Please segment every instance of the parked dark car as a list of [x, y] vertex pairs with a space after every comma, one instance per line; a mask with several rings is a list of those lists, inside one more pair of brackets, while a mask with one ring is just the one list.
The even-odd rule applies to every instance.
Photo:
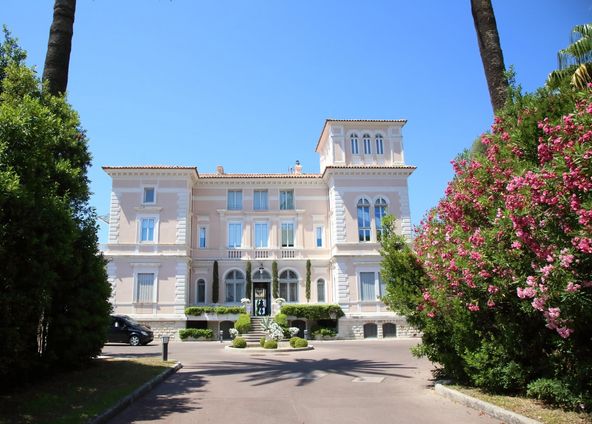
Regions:
[[111, 325], [109, 329], [107, 340], [108, 342], [123, 343], [128, 343], [133, 346], [144, 345], [150, 343], [153, 339], [153, 333], [150, 327], [143, 325], [126, 315], [111, 315]]

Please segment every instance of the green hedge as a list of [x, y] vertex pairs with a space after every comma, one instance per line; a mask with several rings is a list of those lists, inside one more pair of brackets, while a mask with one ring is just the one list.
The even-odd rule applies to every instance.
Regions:
[[307, 347], [308, 345], [308, 341], [302, 338], [298, 337], [292, 337], [289, 342], [291, 347], [294, 348], [300, 348]]
[[337, 333], [334, 329], [321, 327], [314, 331], [312, 333], [313, 336], [332, 337], [336, 337]]
[[185, 308], [185, 314], [193, 316], [199, 316], [205, 313], [228, 314], [237, 314], [246, 313], [245, 307], [239, 306], [193, 306]]
[[232, 346], [235, 348], [246, 348], [247, 344], [246, 340], [244, 338], [240, 337], [236, 337], [232, 342]]
[[234, 328], [238, 330], [241, 334], [244, 334], [251, 330], [251, 320], [250, 315], [244, 313], [240, 315], [239, 316], [237, 320], [234, 324]]
[[213, 338], [213, 331], [210, 329], [205, 329], [190, 328], [186, 329], [183, 329], [179, 330], [179, 335], [182, 340], [186, 340], [188, 338], [198, 338], [202, 337], [207, 338]]
[[282, 306], [280, 312], [289, 316], [294, 316], [300, 318], [305, 318], [310, 320], [327, 319], [331, 319], [331, 313], [334, 313], [336, 318], [344, 317], [344, 314], [340, 306], [335, 304], [321, 305], [313, 304], [315, 305], [299, 304], [290, 304]]

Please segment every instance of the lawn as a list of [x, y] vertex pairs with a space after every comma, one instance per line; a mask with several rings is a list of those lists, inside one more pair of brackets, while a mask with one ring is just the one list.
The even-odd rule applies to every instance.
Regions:
[[171, 366], [172, 362], [164, 362], [155, 358], [133, 360], [118, 360], [98, 359], [87, 369], [60, 374], [46, 381], [20, 389], [8, 395], [0, 395], [0, 424], [41, 423], [64, 424], [85, 423], [92, 417], [102, 412], [113, 405], [119, 400]]
[[560, 409], [554, 409], [547, 406], [536, 400], [528, 398], [487, 394], [477, 389], [453, 385], [448, 387], [452, 388], [468, 395], [499, 406], [503, 408], [536, 420], [546, 424], [587, 424], [592, 423], [592, 416], [589, 414], [564, 411]]

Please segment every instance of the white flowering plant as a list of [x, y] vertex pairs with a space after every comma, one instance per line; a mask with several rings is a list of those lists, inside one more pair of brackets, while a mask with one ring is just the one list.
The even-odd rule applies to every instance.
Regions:
[[284, 334], [283, 330], [280, 325], [275, 322], [272, 322], [269, 327], [267, 331], [266, 339], [269, 340], [274, 340], [278, 342], [284, 338]]
[[296, 327], [289, 327], [288, 330], [290, 334], [290, 337], [295, 337], [300, 331], [300, 329]]
[[248, 298], [241, 298], [240, 302], [244, 305], [252, 303], [250, 302], [252, 301]]
[[239, 331], [235, 328], [230, 328], [229, 331], [231, 338], [233, 339], [239, 335]]
[[286, 302], [286, 300], [285, 299], [280, 297], [281, 298], [277, 298], [276, 297], [275, 302], [281, 306], [282, 304]]

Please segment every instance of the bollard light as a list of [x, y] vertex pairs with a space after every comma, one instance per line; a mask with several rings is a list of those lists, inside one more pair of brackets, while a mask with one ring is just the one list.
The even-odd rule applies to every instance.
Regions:
[[219, 333], [219, 340], [221, 344], [223, 341], [223, 330], [220, 330]]
[[162, 344], [163, 348], [162, 353], [162, 357], [163, 361], [167, 361], [168, 359], [168, 345], [170, 337], [168, 336], [162, 336]]
[[305, 329], [304, 332], [304, 339], [308, 340], [308, 330]]

